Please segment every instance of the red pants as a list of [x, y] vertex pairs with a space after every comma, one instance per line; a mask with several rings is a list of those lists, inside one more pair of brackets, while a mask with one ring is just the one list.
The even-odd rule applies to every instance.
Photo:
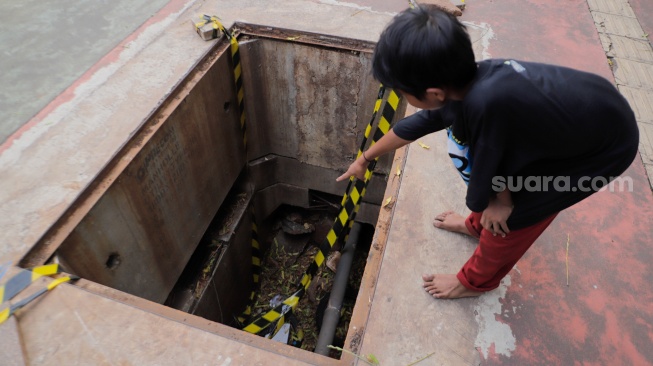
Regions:
[[456, 276], [463, 286], [474, 291], [489, 291], [498, 287], [502, 278], [507, 275], [517, 262], [554, 219], [557, 213], [531, 226], [517, 230], [512, 231], [504, 237], [494, 235], [483, 228], [480, 222], [482, 213], [472, 212], [464, 222], [471, 234], [479, 238], [479, 243], [474, 253]]

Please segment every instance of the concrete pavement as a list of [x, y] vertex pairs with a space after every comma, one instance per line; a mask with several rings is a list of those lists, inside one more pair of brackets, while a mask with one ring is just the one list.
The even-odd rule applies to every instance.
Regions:
[[124, 39], [162, 7], [168, 0], [142, 1], [74, 1], [59, 0], [46, 2], [28, 0], [17, 2], [1, 2], [0, 7], [0, 48], [2, 52], [0, 67], [3, 71], [0, 76], [0, 143], [4, 141], [26, 123]]
[[590, 11], [597, 27], [602, 44], [608, 58], [614, 77], [615, 82], [621, 92], [629, 101], [635, 112], [640, 130], [640, 154], [649, 178], [649, 182], [653, 189], [653, 52], [648, 31], [653, 25], [650, 21], [650, 17], [636, 17], [635, 8], [642, 12], [646, 10], [653, 11], [653, 4], [634, 1], [633, 7], [626, 1], [591, 0], [590, 5]]

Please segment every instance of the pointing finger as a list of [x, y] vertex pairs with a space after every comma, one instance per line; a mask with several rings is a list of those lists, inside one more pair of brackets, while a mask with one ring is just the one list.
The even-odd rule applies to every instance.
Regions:
[[349, 173], [350, 172], [347, 172], [337, 178], [336, 179], [337, 182], [343, 181], [344, 180], [351, 176]]

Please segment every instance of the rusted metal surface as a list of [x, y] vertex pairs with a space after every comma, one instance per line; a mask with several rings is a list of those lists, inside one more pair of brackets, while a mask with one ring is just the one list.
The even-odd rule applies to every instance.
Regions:
[[250, 264], [252, 260], [251, 241], [251, 217], [247, 209], [239, 220], [230, 241], [226, 242], [214, 271], [211, 275], [209, 286], [202, 296], [193, 314], [225, 324], [233, 324], [235, 319], [243, 310], [248, 303], [252, 285], [252, 268]]
[[114, 158], [99, 172], [96, 178], [77, 198], [64, 212], [60, 218], [52, 223], [51, 227], [47, 231], [23, 256], [19, 266], [28, 267], [41, 264], [51, 257], [61, 244], [81, 221], [131, 162], [144, 146], [154, 135], [183, 100], [190, 92], [210, 67], [227, 48], [228, 44], [218, 45], [217, 50], [198, 63], [198, 67], [187, 75], [179, 84], [175, 91], [178, 98], [168, 98], [158, 109], [159, 113], [158, 118], [151, 118], [135, 133], [136, 137], [125, 143]]
[[240, 180], [234, 186], [204, 235], [172, 291], [164, 304], [180, 310], [228, 325], [233, 325], [235, 316], [240, 314], [248, 303], [253, 284], [251, 280], [252, 276], [252, 266], [244, 265], [252, 262], [251, 237], [251, 196]]
[[[268, 155], [249, 163], [249, 172], [258, 189], [262, 189], [274, 184], [281, 183], [303, 187], [309, 189], [341, 196], [344, 192], [347, 182], [336, 182], [335, 179], [342, 174], [342, 170], [328, 169], [301, 162], [297, 159], [276, 155]], [[388, 167], [380, 167], [379, 173], [375, 173], [368, 186], [363, 201], [373, 203], [377, 205], [381, 203], [386, 186]], [[384, 164], [392, 160], [392, 153], [383, 159]]]
[[368, 52], [372, 52], [375, 46], [374, 42], [365, 41], [357, 39], [353, 39], [344, 37], [335, 37], [322, 34], [283, 28], [236, 22], [234, 25], [235, 28], [249, 35], [261, 38], [270, 38], [285, 41], [292, 40], [292, 42], [299, 44], [304, 44], [316, 46], [322, 46], [344, 50]]
[[281, 183], [277, 183], [262, 189], [257, 192], [254, 200], [254, 204], [257, 221], [261, 222], [274, 212], [277, 208], [283, 204], [287, 204], [293, 206], [305, 208], [309, 208], [309, 190], [304, 187], [297, 186]]
[[[355, 305], [350, 322], [345, 344], [345, 348], [355, 353], [359, 353], [366, 330], [371, 307], [374, 296], [379, 274], [383, 260], [390, 228], [396, 206], [392, 205], [387, 208], [381, 208], [371, 246]], [[391, 170], [395, 173], [390, 176], [384, 195], [388, 197], [394, 197], [398, 196], [404, 168], [406, 162], [408, 147], [404, 147], [395, 151]], [[344, 352], [340, 360], [344, 364], [354, 364], [357, 360], [351, 355]]]
[[[241, 49], [243, 69], [249, 71], [244, 80], [247, 95], [246, 102], [250, 120], [251, 140], [257, 142], [250, 145], [248, 155], [250, 161], [271, 154], [295, 158], [302, 163], [338, 171], [345, 171], [354, 158], [373, 109], [378, 85], [371, 76], [370, 55], [366, 53], [345, 51], [272, 40], [252, 40], [242, 44]], [[387, 172], [389, 165], [386, 160], [380, 164], [378, 170]]]
[[332, 364], [330, 359], [274, 342], [192, 315], [86, 281], [79, 286], [63, 284], [23, 309], [17, 316], [19, 330], [23, 336], [25, 352], [29, 357], [30, 364], [127, 364], [137, 365], [150, 364], [164, 365], [227, 364], [241, 365], [250, 364], [309, 365]]
[[[238, 121], [238, 113], [235, 108], [224, 108], [236, 103], [232, 76], [227, 54], [205, 70], [202, 77], [187, 94], [174, 96], [179, 103], [167, 117], [163, 114], [153, 116], [155, 120], [166, 118], [165, 122], [148, 141], [59, 248], [58, 256], [67, 269], [80, 276], [157, 302], [165, 300], [210, 222], [244, 166], [242, 135]], [[142, 137], [135, 136], [136, 145]]]
[[[119, 291], [96, 283], [81, 279], [76, 283], [76, 287], [91, 293], [118, 303], [126, 305], [130, 308], [136, 308], [160, 317], [163, 321], [179, 323], [187, 327], [220, 336], [250, 346], [246, 351], [250, 353], [265, 352], [279, 353], [292, 359], [314, 365], [332, 365], [337, 364], [335, 360], [293, 347], [289, 347], [280, 343], [271, 341], [255, 335], [222, 324], [202, 317], [190, 314]], [[233, 350], [227, 346], [225, 353], [229, 356]], [[129, 314], [120, 309], [116, 309], [117, 314]], [[176, 364], [171, 361], [169, 363], [163, 362], [163, 364]], [[171, 340], [176, 348], [176, 340]], [[162, 338], [170, 339], [165, 334]], [[125, 349], [118, 346], [115, 349]]]

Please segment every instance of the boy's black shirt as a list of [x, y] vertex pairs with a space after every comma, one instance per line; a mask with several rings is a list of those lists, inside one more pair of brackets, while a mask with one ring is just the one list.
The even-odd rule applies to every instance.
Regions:
[[[480, 62], [473, 84], [463, 100], [448, 103], [438, 110], [423, 110], [400, 121], [393, 129], [398, 137], [411, 141], [433, 132], [449, 128], [449, 152], [468, 185], [466, 204], [473, 212], [483, 212], [501, 180], [510, 188], [508, 177], [512, 177], [512, 195], [514, 209], [507, 223], [511, 230], [532, 225], [582, 200], [596, 191], [584, 191], [596, 177], [614, 178], [625, 171], [636, 155], [639, 137], [635, 116], [627, 102], [610, 82], [597, 75], [557, 66], [510, 60], [493, 59]], [[519, 182], [525, 183], [527, 177], [531, 177], [528, 187], [517, 187]], [[558, 178], [544, 185], [544, 177]]]

